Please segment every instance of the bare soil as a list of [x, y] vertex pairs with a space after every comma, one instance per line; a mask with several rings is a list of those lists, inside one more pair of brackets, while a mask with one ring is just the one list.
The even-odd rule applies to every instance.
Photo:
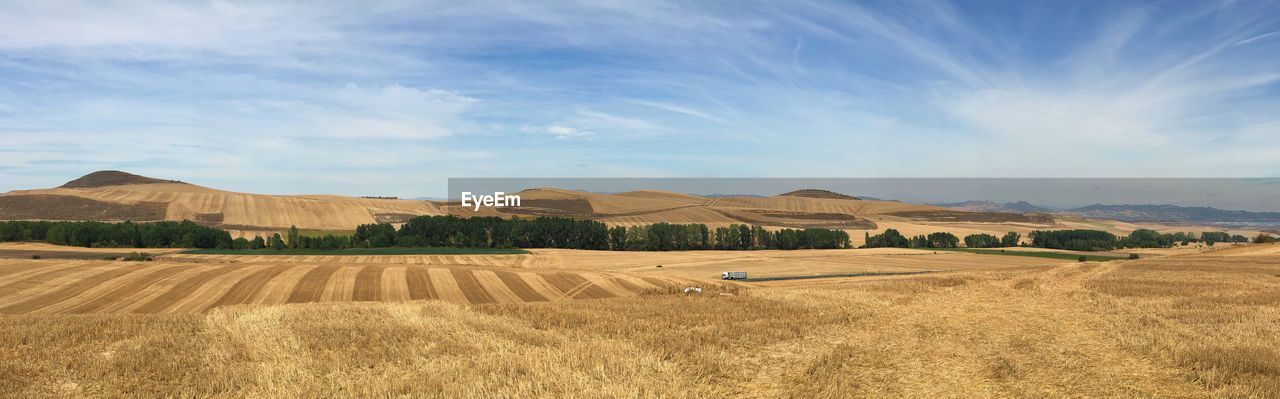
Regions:
[[936, 211], [904, 211], [889, 213], [889, 215], [911, 219], [935, 222], [971, 222], [994, 223], [1021, 223], [1044, 224], [1053, 224], [1055, 219], [1050, 215], [1038, 213], [1017, 214], [1017, 213], [949, 211], [938, 210]]
[[165, 219], [167, 204], [163, 202], [154, 202], [144, 201], [131, 204], [100, 201], [76, 196], [47, 194], [33, 194], [29, 195], [12, 195], [0, 196], [0, 220], [45, 220], [140, 221], [156, 221]]

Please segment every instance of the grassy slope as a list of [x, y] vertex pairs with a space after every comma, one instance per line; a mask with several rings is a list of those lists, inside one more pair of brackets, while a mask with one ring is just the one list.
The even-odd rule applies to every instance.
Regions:
[[530, 252], [520, 249], [469, 248], [428, 247], [422, 248], [410, 248], [390, 247], [388, 248], [357, 248], [337, 250], [297, 249], [273, 250], [267, 249], [261, 250], [196, 249], [180, 252], [184, 254], [227, 255], [486, 255], [526, 254]]
[[218, 308], [206, 314], [154, 315], [0, 315], [0, 352], [12, 361], [0, 362], [0, 397], [88, 396], [323, 397], [433, 396], [446, 391], [452, 396], [521, 397], [593, 396], [608, 397], [696, 396], [841, 397], [1280, 397], [1280, 327], [1269, 317], [1280, 310], [1273, 284], [1259, 283], [1280, 273], [1277, 258], [1187, 258], [1065, 265], [1048, 269], [953, 273], [899, 279], [697, 296], [669, 295], [598, 301], [568, 301], [520, 305], [464, 306], [436, 302], [312, 304]]

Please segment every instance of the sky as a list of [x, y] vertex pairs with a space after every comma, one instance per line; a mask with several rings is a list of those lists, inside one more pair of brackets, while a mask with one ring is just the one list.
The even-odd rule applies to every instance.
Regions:
[[0, 191], [52, 187], [94, 170], [113, 169], [236, 191], [278, 194], [329, 193], [350, 195], [443, 196], [452, 177], [1280, 177], [1280, 1], [961, 1], [823, 2], [819, 1], [349, 2], [138, 2], [0, 1]]

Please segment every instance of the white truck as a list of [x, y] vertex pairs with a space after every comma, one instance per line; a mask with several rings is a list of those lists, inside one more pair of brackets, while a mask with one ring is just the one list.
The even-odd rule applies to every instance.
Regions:
[[743, 280], [747, 278], [747, 272], [722, 272], [722, 280]]

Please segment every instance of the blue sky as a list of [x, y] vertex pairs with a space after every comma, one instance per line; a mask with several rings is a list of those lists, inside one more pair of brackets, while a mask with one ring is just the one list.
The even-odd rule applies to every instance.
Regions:
[[1239, 1], [781, 2], [422, 2], [380, 1], [345, 5], [338, 2], [0, 2], [0, 191], [54, 186], [92, 170], [117, 169], [244, 192], [443, 196], [447, 177], [1280, 177], [1280, 9], [1280, 3]]

